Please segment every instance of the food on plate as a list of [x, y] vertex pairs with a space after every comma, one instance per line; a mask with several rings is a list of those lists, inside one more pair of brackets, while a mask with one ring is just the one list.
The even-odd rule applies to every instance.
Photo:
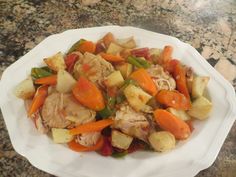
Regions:
[[66, 144], [71, 149], [77, 152], [95, 151], [104, 156], [120, 157], [138, 150], [149, 150], [163, 152], [173, 149], [179, 141], [191, 138], [191, 134], [194, 129], [194, 120], [203, 120], [209, 117], [212, 108], [212, 104], [206, 94], [207, 85], [210, 78], [206, 76], [199, 76], [194, 73], [194, 68], [185, 65], [179, 60], [173, 58], [173, 47], [169, 45], [159, 48], [138, 47], [134, 37], [118, 39], [110, 32], [96, 42], [81, 39], [72, 45], [66, 53], [59, 52], [42, 60], [44, 63], [42, 67], [33, 67], [28, 77], [17, 85], [14, 92], [17, 97], [24, 100], [28, 117], [32, 119], [38, 132], [51, 135], [54, 143]]

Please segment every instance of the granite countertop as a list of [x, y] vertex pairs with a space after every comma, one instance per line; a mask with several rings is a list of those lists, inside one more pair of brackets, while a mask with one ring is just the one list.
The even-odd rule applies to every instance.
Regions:
[[[139, 27], [153, 31], [177, 37], [181, 40], [190, 44], [198, 50], [215, 69], [219, 71], [227, 80], [231, 82], [236, 90], [236, 0], [197, 0], [193, 1], [183, 0], [114, 0], [83, 0], [82, 3], [78, 0], [53, 0], [49, 1], [43, 0], [1, 0], [0, 5], [0, 26], [1, 30], [0, 35], [0, 78], [4, 69], [26, 53], [41, 41], [51, 34], [63, 32], [68, 29], [107, 25], [126, 25]], [[24, 157], [15, 152], [11, 144], [7, 130], [1, 114], [0, 115], [0, 177], [17, 176], [46, 177], [51, 175], [39, 170], [31, 165]], [[233, 177], [236, 173], [236, 124], [235, 122], [214, 164], [207, 169], [200, 172], [196, 177]], [[88, 5], [92, 2], [98, 2], [93, 5]]]

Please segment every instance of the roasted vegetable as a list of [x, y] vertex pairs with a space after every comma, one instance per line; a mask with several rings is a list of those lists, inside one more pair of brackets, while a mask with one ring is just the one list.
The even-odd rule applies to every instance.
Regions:
[[145, 68], [145, 69], [150, 67], [150, 63], [147, 61], [142, 57], [137, 57], [129, 56], [127, 59], [128, 62], [138, 68]]
[[71, 141], [72, 141], [73, 137], [69, 132], [69, 130], [67, 129], [53, 128], [51, 130], [52, 132], [52, 136], [54, 143], [67, 143]]
[[122, 76], [120, 71], [115, 71], [108, 76], [107, 77], [104, 81], [104, 84], [108, 87], [112, 87], [116, 86], [118, 87], [122, 85], [124, 81], [123, 77]]
[[163, 109], [158, 109], [154, 111], [154, 115], [155, 119], [158, 124], [162, 129], [170, 132], [174, 135], [176, 139], [185, 139], [189, 137], [191, 132], [189, 127], [188, 124], [183, 121], [167, 111]]
[[117, 148], [127, 150], [132, 142], [133, 138], [133, 137], [130, 136], [120, 132], [116, 130], [112, 130], [111, 137], [111, 142], [112, 146]]
[[130, 38], [121, 39], [117, 39], [116, 42], [121, 46], [128, 49], [132, 49], [136, 47], [136, 43], [133, 37], [128, 37]]
[[63, 54], [60, 52], [58, 52], [58, 53], [50, 57], [44, 59], [44, 61], [50, 69], [54, 70], [55, 71], [59, 71], [61, 68], [62, 70], [66, 69], [66, 66], [64, 61]]
[[195, 76], [193, 80], [192, 87], [192, 96], [195, 98], [202, 96], [205, 89], [208, 83], [209, 79], [209, 77], [203, 76]]
[[31, 71], [31, 77], [34, 79], [38, 79], [44, 77], [46, 77], [52, 75], [52, 70], [47, 67], [42, 67], [40, 68], [32, 68]]
[[150, 95], [145, 92], [140, 88], [137, 87], [133, 85], [130, 85], [126, 87], [124, 91], [124, 95], [125, 95], [129, 103], [136, 111], [140, 111], [149, 100], [151, 97], [151, 95]]
[[106, 60], [110, 62], [118, 63], [116, 62], [120, 63], [118, 62], [123, 62], [124, 61], [124, 57], [123, 59], [120, 55], [116, 55], [104, 53], [100, 53], [100, 56]]
[[51, 75], [49, 76], [40, 78], [35, 80], [34, 82], [35, 84], [48, 85], [55, 85], [57, 82], [57, 75]]
[[14, 91], [15, 96], [18, 96], [16, 97], [26, 100], [24, 99], [29, 99], [33, 97], [35, 92], [35, 89], [32, 78], [30, 77], [28, 77], [28, 78], [19, 83], [16, 87]]
[[123, 49], [122, 47], [112, 42], [111, 42], [106, 52], [106, 53], [115, 55], [120, 53]]
[[76, 99], [83, 105], [91, 109], [98, 111], [99, 111], [105, 108], [104, 99], [101, 92], [95, 84], [83, 77], [80, 77], [75, 85], [72, 90], [72, 92]]
[[77, 50], [80, 45], [87, 40], [83, 39], [80, 39], [80, 40], [73, 44], [71, 48], [68, 50], [67, 54], [69, 54]]
[[57, 83], [56, 87], [57, 91], [61, 93], [65, 93], [71, 91], [73, 87], [76, 83], [76, 81], [67, 71], [63, 70], [59, 70], [57, 76]]
[[170, 107], [166, 110], [171, 113], [177, 117], [184, 121], [190, 120], [191, 118], [184, 110], [176, 109]]
[[206, 98], [202, 96], [200, 97], [199, 97], [195, 100], [193, 101], [191, 109], [187, 112], [189, 115], [193, 117], [201, 120], [206, 119], [209, 115], [211, 111], [212, 107], [212, 103]]
[[129, 63], [123, 63], [121, 64], [117, 64], [115, 67], [116, 69], [120, 71], [124, 79], [128, 78], [128, 77], [132, 72], [132, 65]]
[[151, 145], [154, 149], [154, 150], [162, 152], [168, 151], [174, 148], [175, 146], [175, 137], [170, 132], [166, 131], [162, 131], [158, 132], [154, 132], [149, 135], [148, 139]]
[[157, 88], [151, 77], [145, 69], [141, 68], [137, 70], [132, 73], [131, 72], [130, 78], [136, 81], [137, 81], [137, 82], [140, 86], [143, 89], [149, 93], [154, 96], [157, 92]]

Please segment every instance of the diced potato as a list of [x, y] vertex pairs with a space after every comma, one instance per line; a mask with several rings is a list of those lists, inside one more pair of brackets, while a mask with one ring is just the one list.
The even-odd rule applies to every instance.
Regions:
[[151, 98], [152, 96], [143, 91], [141, 88], [135, 86], [130, 84], [130, 85], [127, 86], [124, 91], [124, 94], [128, 101], [132, 108], [133, 107], [136, 111], [140, 111], [146, 104]]
[[175, 147], [175, 143], [176, 143], [174, 135], [167, 131], [161, 131], [159, 132], [155, 132], [151, 133], [149, 137], [148, 138], [149, 141], [151, 145], [154, 149], [154, 150], [162, 152], [168, 151], [174, 148]]
[[121, 63], [123, 64], [116, 65], [115, 68], [120, 71], [122, 75], [125, 79], [128, 78], [129, 74], [130, 75], [132, 71], [132, 65], [129, 63]]
[[44, 59], [44, 61], [48, 66], [51, 69], [55, 71], [63, 70], [67, 68], [66, 67], [63, 56], [64, 55], [60, 52], [58, 52], [58, 53], [50, 57]]
[[192, 85], [192, 96], [195, 98], [202, 96], [205, 89], [208, 83], [209, 79], [209, 77], [203, 76], [197, 76], [195, 77], [194, 77]]
[[119, 39], [117, 39], [117, 43], [121, 46], [128, 49], [132, 49], [136, 47], [136, 43], [133, 37], [129, 37], [131, 38]]
[[191, 109], [187, 112], [189, 115], [193, 117], [201, 120], [206, 119], [209, 115], [212, 108], [212, 104], [209, 100], [202, 96], [200, 97], [199, 97], [195, 100], [193, 101]]
[[15, 96], [17, 96], [19, 98], [24, 99], [28, 99], [34, 96], [35, 90], [35, 89], [32, 78], [30, 77], [26, 79], [19, 83], [16, 87], [14, 91]]
[[115, 71], [108, 76], [107, 77], [104, 81], [104, 82], [107, 87], [111, 87], [118, 86], [118, 87], [122, 85], [124, 81], [123, 77], [122, 76], [120, 71]]
[[171, 113], [177, 117], [183, 120], [184, 121], [190, 120], [191, 118], [184, 110], [180, 110], [172, 108], [168, 108], [167, 111]]
[[65, 129], [56, 128], [52, 128], [52, 137], [54, 142], [57, 143], [66, 143], [70, 142], [73, 138], [73, 137], [69, 132], [69, 130]]
[[116, 130], [112, 130], [111, 139], [111, 143], [113, 147], [118, 147], [116, 148], [127, 150], [132, 142], [133, 138], [133, 137], [130, 136], [120, 132]]
[[71, 91], [72, 87], [76, 84], [76, 80], [66, 71], [64, 70], [59, 70], [57, 76], [57, 82], [56, 87], [57, 91], [61, 93], [65, 93]]
[[160, 55], [162, 51], [162, 49], [156, 48], [151, 48], [149, 51], [150, 57], [151, 55], [160, 56]]
[[112, 42], [111, 44], [110, 42], [110, 44], [106, 52], [106, 53], [110, 54], [114, 54], [115, 55], [122, 51], [124, 49], [122, 47]]

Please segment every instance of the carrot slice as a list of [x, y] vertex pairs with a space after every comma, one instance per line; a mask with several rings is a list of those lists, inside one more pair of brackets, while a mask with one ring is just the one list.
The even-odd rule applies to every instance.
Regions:
[[104, 101], [104, 99], [101, 92], [97, 87], [95, 84], [83, 77], [80, 77], [72, 90], [72, 92], [76, 99], [83, 105], [91, 109], [98, 111], [102, 110], [105, 106]]
[[159, 57], [160, 64], [164, 64], [168, 62], [172, 59], [173, 47], [171, 46], [167, 46], [169, 45], [165, 46], [163, 50], [160, 55], [160, 59]]
[[103, 42], [107, 49], [109, 47], [110, 43], [115, 41], [114, 35], [110, 32], [108, 33], [104, 36], [102, 40], [103, 40]]
[[57, 75], [52, 75], [50, 76], [49, 76], [37, 79], [33, 82], [36, 84], [51, 85], [55, 85], [57, 82]]
[[179, 63], [177, 63], [175, 67], [174, 72], [173, 74], [176, 81], [176, 83], [178, 91], [186, 96], [186, 98], [190, 100], [190, 96], [187, 85], [186, 76], [186, 71], [184, 67]]
[[149, 93], [154, 96], [157, 92], [157, 88], [155, 84], [146, 70], [142, 68], [139, 69], [133, 72], [130, 76], [130, 78], [138, 82], [138, 83], [143, 89]]
[[101, 149], [104, 143], [104, 139], [105, 138], [101, 137], [94, 146], [87, 147], [75, 142], [75, 140], [72, 140], [72, 141], [68, 143], [68, 147], [74, 151], [78, 152], [91, 151], [95, 151]]
[[119, 55], [116, 55], [104, 53], [100, 53], [101, 57], [110, 62], [120, 62], [125, 61], [125, 59]]
[[89, 41], [85, 41], [83, 42], [79, 45], [79, 46], [77, 50], [81, 52], [82, 53], [89, 52], [90, 53], [94, 53], [96, 49], [96, 46], [93, 42]]
[[182, 94], [177, 91], [162, 90], [158, 92], [156, 96], [156, 100], [160, 103], [163, 104], [168, 107], [172, 107], [178, 109], [186, 110], [190, 109], [191, 105], [189, 100]]
[[69, 130], [70, 134], [73, 135], [77, 135], [83, 133], [98, 131], [100, 131], [106, 127], [113, 124], [114, 121], [110, 118], [108, 119], [100, 120], [95, 122], [91, 122], [80, 125], [74, 128]]
[[185, 139], [189, 137], [191, 133], [190, 129], [187, 123], [186, 123], [182, 120], [174, 116], [174, 115], [163, 109], [158, 109], [154, 111], [154, 116], [156, 121], [162, 129], [163, 129], [170, 132], [174, 135], [176, 139]]
[[47, 96], [48, 90], [48, 86], [43, 85], [45, 86], [40, 86], [37, 90], [35, 94], [32, 102], [28, 111], [28, 116], [31, 117], [33, 113], [35, 113], [43, 104]]

